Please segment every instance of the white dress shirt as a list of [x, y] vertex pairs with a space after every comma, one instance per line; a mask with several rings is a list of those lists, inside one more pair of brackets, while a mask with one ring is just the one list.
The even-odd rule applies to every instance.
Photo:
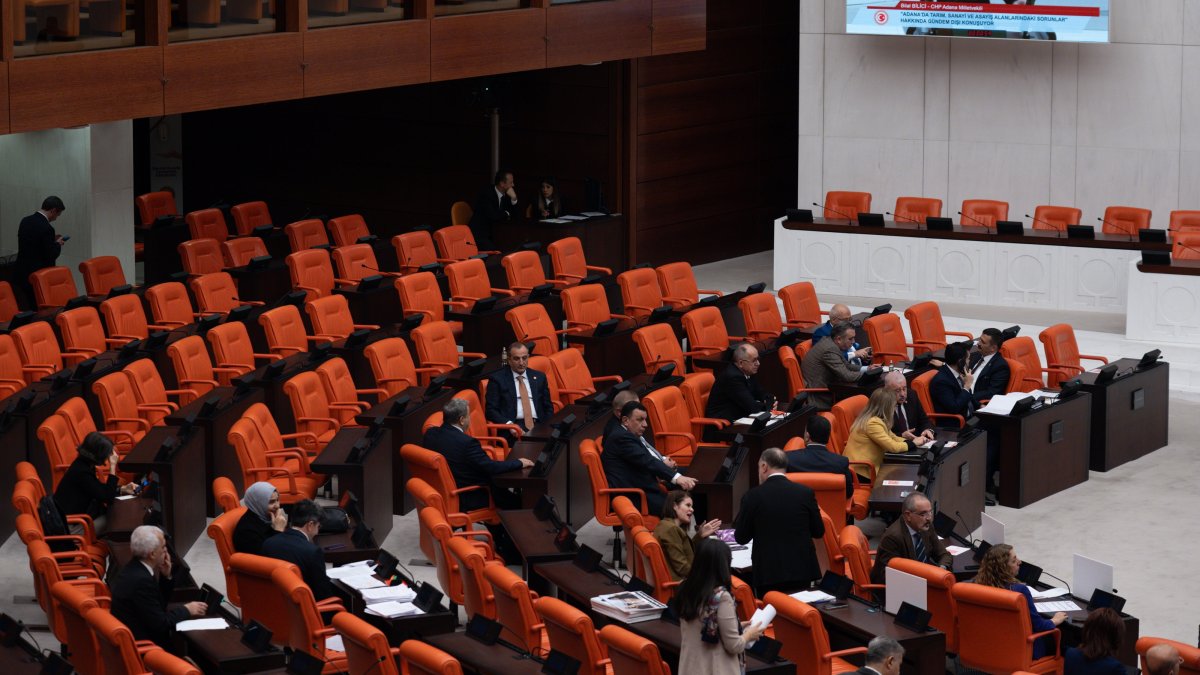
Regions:
[[[981, 359], [971, 373], [976, 375], [986, 368], [989, 362], [995, 354], [994, 353], [983, 357]], [[974, 393], [974, 389], [979, 377], [974, 377], [970, 386], [970, 390]]]
[[525, 378], [525, 386], [530, 398], [531, 416], [534, 420], [538, 419], [536, 405], [533, 400], [532, 388], [530, 380], [528, 376], [529, 371], [527, 369], [524, 374], [513, 373], [516, 396], [516, 414], [515, 416], [517, 420], [524, 420], [524, 410], [521, 398], [521, 378]]

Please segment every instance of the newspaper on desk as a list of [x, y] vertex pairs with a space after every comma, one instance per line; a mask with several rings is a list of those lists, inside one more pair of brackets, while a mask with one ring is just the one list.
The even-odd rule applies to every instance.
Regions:
[[621, 591], [621, 592], [602, 595], [591, 598], [590, 603], [592, 610], [603, 615], [630, 623], [652, 620], [659, 617], [666, 605], [653, 597], [641, 591]]
[[1009, 415], [1018, 401], [1022, 400], [1030, 395], [1022, 392], [1010, 394], [1000, 394], [993, 396], [985, 406], [979, 409], [979, 412], [1001, 415]]

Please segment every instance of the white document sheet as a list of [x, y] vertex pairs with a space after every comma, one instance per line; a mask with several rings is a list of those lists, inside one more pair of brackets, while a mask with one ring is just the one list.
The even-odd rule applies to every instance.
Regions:
[[205, 630], [222, 630], [230, 626], [224, 618], [202, 618], [182, 621], [175, 625], [176, 630], [182, 632]]
[[1035, 608], [1039, 613], [1048, 612], [1063, 612], [1080, 611], [1081, 609], [1075, 602], [1068, 600], [1066, 601], [1053, 601], [1049, 602], [1035, 603]]
[[902, 603], [906, 602], [921, 609], [927, 609], [927, 583], [925, 578], [902, 572], [890, 567], [885, 569], [886, 599], [885, 612], [896, 615]]
[[326, 649], [335, 651], [344, 652], [345, 650], [342, 636], [336, 634], [326, 638], [325, 645]]
[[1036, 600], [1043, 599], [1048, 599], [1062, 596], [1067, 594], [1068, 590], [1064, 588], [1057, 588], [1053, 587], [1043, 591], [1030, 589], [1032, 597]]

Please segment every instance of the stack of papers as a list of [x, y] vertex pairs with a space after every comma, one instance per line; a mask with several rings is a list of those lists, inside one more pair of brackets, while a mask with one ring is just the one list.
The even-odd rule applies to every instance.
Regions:
[[[771, 625], [776, 614], [776, 609], [771, 604], [766, 604], [762, 607], [758, 608], [750, 620], [750, 625], [756, 625], [764, 628]], [[757, 641], [747, 643], [748, 647], [754, 645]]]
[[655, 619], [659, 617], [666, 605], [646, 593], [638, 591], [624, 591], [622, 592], [598, 596], [591, 599], [591, 606], [593, 610], [601, 614], [629, 623], [633, 623]]
[[1075, 602], [1068, 600], [1066, 601], [1056, 601], [1039, 603], [1035, 603], [1036, 610], [1040, 613], [1069, 612], [1082, 610]]
[[326, 649], [335, 651], [344, 652], [345, 650], [343, 639], [341, 635], [336, 634], [326, 638], [325, 645]]
[[366, 574], [364, 575], [347, 577], [340, 580], [343, 584], [353, 589], [361, 591], [367, 589], [372, 589], [386, 586], [385, 582], [372, 575]]
[[1015, 404], [1030, 395], [1025, 393], [1020, 392], [1011, 394], [1002, 394], [993, 396], [985, 406], [979, 409], [980, 412], [1002, 415], [1006, 415], [1010, 414]]
[[[955, 545], [948, 545], [944, 548], [953, 556], [956, 556], [969, 550], [969, 548]], [[1034, 597], [1037, 598], [1036, 594]]]
[[561, 224], [565, 224], [571, 222], [571, 221], [560, 218], [550, 218], [548, 219], [544, 219], [540, 221], [544, 223]]
[[836, 598], [831, 595], [818, 590], [811, 590], [809, 591], [802, 591], [791, 594], [791, 597], [808, 604], [813, 604], [832, 601]]
[[353, 563], [333, 568], [327, 570], [327, 576], [331, 579], [342, 579], [353, 576], [369, 575], [372, 574], [374, 567], [374, 561], [359, 561]]
[[[741, 425], [751, 425], [757, 421], [757, 417], [746, 417], [740, 418], [734, 422], [734, 424]], [[777, 423], [783, 419], [786, 415], [777, 417], [773, 416], [767, 421], [766, 426], [770, 426]]]
[[174, 625], [176, 630], [182, 632], [206, 630], [220, 630], [230, 627], [225, 618], [217, 618], [202, 618], [182, 621]]
[[1042, 591], [1031, 589], [1031, 595], [1035, 600], [1059, 597], [1067, 594], [1068, 590], [1064, 588], [1050, 588]]
[[559, 217], [561, 218], [559, 219], [570, 222], [586, 220], [586, 216], [572, 215], [567, 215]]
[[423, 612], [412, 603], [404, 602], [388, 601], [368, 605], [365, 611], [386, 618], [394, 618], [419, 614]]
[[608, 215], [602, 212], [590, 211], [584, 211], [580, 215], [588, 217], [599, 217]]
[[403, 603], [410, 603], [416, 598], [416, 593], [405, 585], [401, 585], [393, 587], [382, 587], [362, 589], [359, 593], [367, 605], [391, 601]]

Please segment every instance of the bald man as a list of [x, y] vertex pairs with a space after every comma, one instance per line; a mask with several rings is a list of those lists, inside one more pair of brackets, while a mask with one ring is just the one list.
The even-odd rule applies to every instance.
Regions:
[[1170, 644], [1160, 643], [1150, 648], [1145, 654], [1146, 670], [1146, 675], [1179, 675], [1182, 658], [1176, 648]]
[[849, 307], [843, 304], [835, 304], [830, 309], [828, 316], [828, 320], [823, 324], [814, 330], [812, 337], [813, 344], [830, 335], [833, 327], [840, 324], [849, 322], [852, 315]]
[[725, 420], [732, 422], [744, 417], [771, 409], [775, 397], [762, 387], [756, 377], [760, 364], [759, 353], [754, 345], [747, 343], [741, 343], [734, 348], [732, 361], [716, 379], [711, 389], [705, 412], [706, 417]]
[[617, 393], [612, 400], [612, 416], [606, 424], [602, 434], [602, 445], [614, 431], [621, 427], [621, 423], [620, 419], [622, 410], [627, 403], [632, 402], [640, 401], [638, 393], [629, 389], [625, 389]]

